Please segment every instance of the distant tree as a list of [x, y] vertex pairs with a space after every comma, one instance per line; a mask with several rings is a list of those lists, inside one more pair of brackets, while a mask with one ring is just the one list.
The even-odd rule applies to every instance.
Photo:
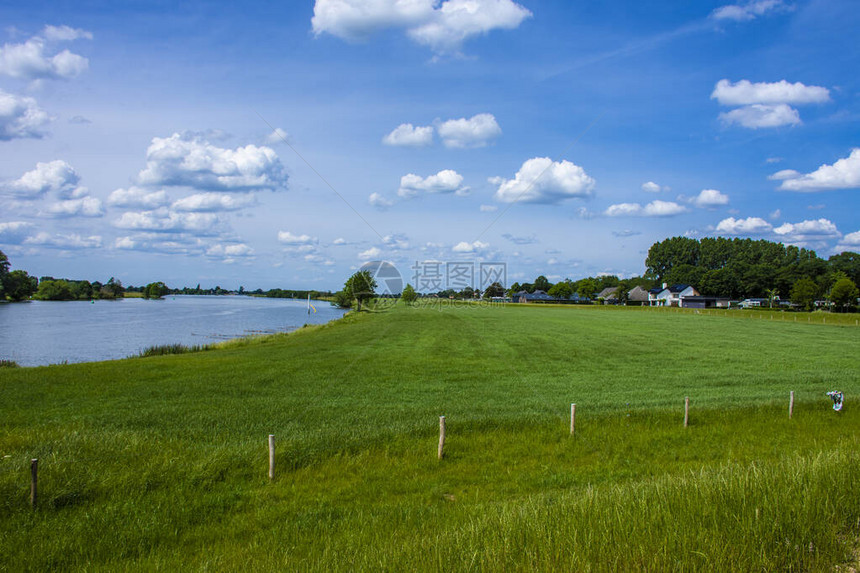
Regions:
[[832, 289], [830, 295], [831, 301], [836, 305], [844, 310], [848, 306], [852, 306], [857, 303], [857, 299], [860, 294], [856, 285], [852, 280], [846, 277], [837, 280]]
[[352, 297], [344, 290], [340, 290], [342, 291], [337, 291], [334, 295], [334, 301], [337, 306], [341, 308], [351, 308], [353, 301]]
[[507, 295], [512, 297], [514, 295], [522, 290], [522, 286], [518, 282], [514, 282], [507, 291]]
[[145, 299], [159, 299], [163, 297], [169, 290], [167, 286], [162, 282], [154, 282], [146, 285], [143, 289], [143, 295]]
[[577, 293], [582, 297], [592, 299], [597, 292], [599, 284], [596, 279], [590, 277], [588, 278], [582, 279], [576, 283]]
[[553, 286], [545, 276], [541, 275], [535, 279], [534, 286], [534, 290], [541, 290], [546, 292]]
[[805, 310], [811, 310], [813, 304], [819, 291], [815, 282], [808, 277], [804, 277], [796, 281], [793, 286], [790, 293], [790, 298], [793, 303], [798, 305]]
[[484, 294], [485, 298], [500, 297], [505, 297], [505, 290], [503, 286], [498, 282], [494, 282], [486, 288]]
[[107, 283], [102, 287], [99, 294], [101, 298], [113, 299], [122, 297], [125, 291], [125, 290], [120, 280], [111, 277]]
[[403, 290], [401, 294], [401, 298], [406, 305], [410, 305], [418, 299], [418, 295], [414, 289], [411, 284], [407, 284]]
[[564, 280], [557, 283], [552, 286], [546, 293], [555, 298], [566, 300], [570, 298], [574, 291], [572, 283], [568, 280]]
[[344, 286], [344, 291], [349, 294], [350, 298], [357, 301], [357, 310], [360, 311], [362, 303], [373, 299], [376, 295], [375, 290], [378, 287], [376, 281], [369, 271], [363, 270], [355, 273], [348, 278]]
[[842, 272], [857, 285], [860, 284], [860, 254], [853, 252], [848, 251], [832, 256], [828, 259], [828, 266], [833, 270]]
[[33, 297], [42, 300], [58, 301], [61, 300], [74, 300], [74, 296], [72, 292], [70, 283], [65, 280], [44, 280], [39, 283], [36, 293]]
[[27, 299], [36, 292], [38, 281], [35, 277], [29, 276], [27, 272], [22, 270], [14, 270], [6, 274], [4, 281], [5, 294], [8, 299], [12, 301], [22, 301]]

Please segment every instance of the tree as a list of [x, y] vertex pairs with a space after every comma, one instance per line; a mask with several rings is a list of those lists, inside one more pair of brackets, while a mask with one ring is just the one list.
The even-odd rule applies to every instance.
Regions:
[[599, 285], [597, 280], [589, 277], [589, 278], [582, 279], [576, 283], [577, 293], [582, 297], [590, 299], [592, 298], [598, 290]]
[[501, 297], [505, 297], [505, 290], [503, 286], [498, 282], [494, 282], [486, 288], [484, 294], [485, 298]]
[[10, 263], [6, 255], [0, 250], [0, 300], [5, 300], [5, 283], [6, 277], [9, 273]]
[[773, 308], [774, 299], [776, 301], [779, 297], [779, 290], [775, 288], [767, 289], [766, 288], [765, 292], [769, 302], [769, 308]]
[[362, 303], [373, 299], [376, 295], [375, 290], [377, 287], [376, 279], [366, 269], [355, 273], [348, 278], [344, 286], [344, 291], [348, 294], [350, 298], [357, 301], [357, 310], [360, 311]]
[[406, 304], [410, 305], [418, 299], [418, 295], [414, 289], [411, 284], [407, 284], [403, 290], [401, 294], [401, 298]]
[[159, 299], [163, 297], [169, 290], [167, 286], [162, 282], [154, 282], [146, 285], [143, 290], [143, 295], [145, 299]]
[[100, 293], [101, 298], [113, 299], [116, 298], [122, 298], [125, 290], [120, 280], [111, 277], [108, 282], [101, 288]]
[[71, 286], [69, 282], [65, 280], [42, 280], [39, 284], [35, 294], [35, 298], [42, 300], [58, 301], [65, 300], [74, 300], [74, 296], [71, 290]]
[[795, 282], [790, 293], [790, 298], [793, 303], [798, 305], [806, 310], [811, 310], [813, 304], [818, 294], [818, 287], [814, 281], [807, 277], [804, 277]]
[[561, 281], [552, 286], [547, 293], [554, 298], [566, 300], [570, 298], [574, 291], [572, 283], [568, 280]]
[[534, 290], [541, 290], [547, 292], [553, 286], [545, 276], [541, 275], [535, 279], [534, 286]]
[[4, 279], [4, 285], [6, 297], [12, 301], [22, 301], [27, 299], [36, 291], [38, 283], [38, 278], [29, 276], [27, 272], [22, 270], [14, 270], [7, 274]]
[[856, 304], [857, 299], [860, 294], [857, 287], [853, 281], [846, 277], [836, 281], [831, 291], [831, 301], [836, 305], [843, 308]]

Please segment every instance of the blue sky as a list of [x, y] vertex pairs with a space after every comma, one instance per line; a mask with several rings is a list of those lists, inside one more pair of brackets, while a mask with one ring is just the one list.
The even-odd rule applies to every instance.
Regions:
[[316, 0], [229, 7], [216, 3], [3, 3], [0, 13], [0, 246], [14, 265], [33, 274], [104, 280], [113, 275], [130, 285], [162, 280], [173, 286], [336, 288], [366, 260], [391, 260], [409, 281], [416, 260], [506, 262], [509, 283], [545, 274], [552, 280], [606, 274], [641, 275], [650, 244], [675, 235], [765, 238], [814, 248], [822, 256], [860, 248], [860, 104], [859, 12], [851, 1], [641, 2], [597, 3], [514, 0]]

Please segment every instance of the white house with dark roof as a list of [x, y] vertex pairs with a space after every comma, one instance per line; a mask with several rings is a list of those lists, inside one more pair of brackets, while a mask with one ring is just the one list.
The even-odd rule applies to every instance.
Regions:
[[664, 282], [662, 287], [655, 288], [650, 290], [648, 301], [650, 306], [670, 306], [683, 307], [684, 298], [691, 296], [700, 296], [700, 293], [693, 287], [689, 285], [683, 284], [668, 285]]

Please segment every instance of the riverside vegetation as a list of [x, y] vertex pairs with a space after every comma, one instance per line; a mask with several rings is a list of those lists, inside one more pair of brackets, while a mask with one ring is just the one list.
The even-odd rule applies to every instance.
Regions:
[[[852, 560], [860, 531], [860, 410], [852, 405], [860, 390], [856, 359], [860, 327], [739, 319], [719, 315], [641, 308], [501, 306], [409, 307], [401, 303], [383, 313], [351, 313], [340, 321], [291, 333], [231, 342], [206, 352], [62, 366], [0, 370], [0, 570], [476, 570], [803, 570], [824, 571]], [[40, 501], [36, 511], [29, 508], [29, 459], [39, 458]], [[266, 435], [277, 439], [277, 478], [268, 481]], [[448, 428], [445, 459], [436, 460], [438, 416], [445, 414]], [[846, 410], [834, 413], [823, 393], [836, 389], [846, 392]], [[577, 402], [577, 434], [569, 437], [569, 403]], [[684, 396], [691, 396], [690, 427], [682, 428]], [[788, 420], [788, 391], [795, 391], [794, 418]]]

